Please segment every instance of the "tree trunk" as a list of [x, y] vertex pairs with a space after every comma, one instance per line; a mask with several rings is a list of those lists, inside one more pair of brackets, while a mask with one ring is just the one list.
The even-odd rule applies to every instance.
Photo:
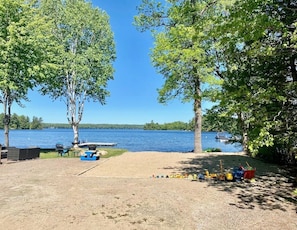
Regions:
[[4, 106], [4, 122], [3, 120], [4, 126], [4, 135], [5, 143], [4, 143], [6, 147], [9, 147], [9, 127], [11, 115], [11, 103], [9, 103], [9, 97], [6, 97], [4, 103], [3, 102]]
[[78, 125], [79, 124], [76, 123], [72, 124], [72, 125], [74, 136], [73, 147], [76, 148], [78, 147], [79, 140], [79, 136]]
[[195, 119], [194, 138], [194, 152], [197, 153], [202, 153], [201, 135], [202, 129], [202, 102], [201, 104], [202, 97], [202, 93], [201, 91], [199, 78], [197, 78], [195, 83], [196, 89], [195, 87], [194, 106], [194, 112], [195, 116], [194, 121]]
[[4, 130], [5, 142], [5, 146], [8, 147], [9, 147], [9, 124], [4, 124]]
[[201, 99], [199, 98], [197, 99], [195, 99], [194, 104], [195, 124], [194, 134], [194, 152], [197, 153], [202, 153], [201, 135], [202, 125], [202, 116]]
[[246, 130], [244, 130], [243, 135], [242, 146], [243, 144], [243, 151], [249, 155], [250, 155], [250, 153], [248, 147], [248, 135]]
[[242, 142], [243, 150], [245, 153], [250, 155], [250, 153], [248, 147], [248, 128], [244, 121], [245, 119], [244, 120], [244, 116], [241, 112], [240, 114], [239, 112], [238, 117], [242, 132]]
[[291, 72], [291, 76], [292, 76], [294, 82], [295, 82], [297, 81], [297, 77], [296, 64], [295, 65], [296, 61], [297, 55], [294, 55], [294, 56], [290, 58], [290, 65], [291, 69], [290, 67]]
[[195, 138], [194, 151], [196, 153], [202, 153], [201, 137], [202, 123], [202, 117], [201, 98], [201, 93], [200, 86], [199, 83], [196, 89], [196, 95], [194, 103], [195, 122], [195, 135], [194, 140]]

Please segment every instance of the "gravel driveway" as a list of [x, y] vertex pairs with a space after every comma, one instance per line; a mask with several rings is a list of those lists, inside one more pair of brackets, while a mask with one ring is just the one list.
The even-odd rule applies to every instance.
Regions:
[[[146, 152], [127, 152], [120, 156], [93, 162], [87, 162], [72, 158], [63, 158], [43, 160], [39, 159], [15, 162], [8, 162], [4, 160], [0, 168], [0, 182], [1, 186], [0, 207], [0, 223], [1, 229], [11, 230], [68, 229], [74, 230], [91, 229], [185, 229], [211, 230], [216, 229], [240, 230], [274, 229], [293, 230], [297, 229], [296, 198], [292, 193], [294, 189], [284, 169], [245, 156], [241, 153], [228, 154], [216, 153], [209, 154]], [[220, 160], [226, 170], [238, 165], [248, 163], [257, 169], [255, 182], [231, 182], [210, 180], [206, 181], [195, 181], [185, 178], [170, 178], [177, 175], [201, 173], [206, 169], [212, 172], [219, 172]]]

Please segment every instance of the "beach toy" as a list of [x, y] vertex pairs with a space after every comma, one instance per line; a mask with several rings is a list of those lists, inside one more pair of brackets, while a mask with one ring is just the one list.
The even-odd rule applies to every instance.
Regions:
[[204, 180], [205, 179], [204, 175], [200, 173], [199, 175], [198, 173], [198, 179], [200, 180]]
[[217, 176], [217, 174], [216, 173], [212, 173], [208, 175], [212, 178], [216, 178]]
[[241, 181], [243, 179], [244, 171], [242, 167], [238, 167], [233, 169], [233, 173], [232, 174], [235, 181]]
[[224, 181], [226, 179], [225, 174], [218, 174], [216, 178], [219, 180]]
[[193, 179], [191, 180], [196, 181], [197, 181], [197, 174], [193, 174]]
[[225, 177], [226, 175], [226, 180], [231, 181], [233, 180], [233, 176], [232, 173], [226, 173]]
[[256, 169], [251, 169], [253, 170], [244, 170], [243, 178], [246, 179], [253, 179], [255, 176]]
[[256, 182], [255, 178], [253, 178], [249, 181], [252, 183]]

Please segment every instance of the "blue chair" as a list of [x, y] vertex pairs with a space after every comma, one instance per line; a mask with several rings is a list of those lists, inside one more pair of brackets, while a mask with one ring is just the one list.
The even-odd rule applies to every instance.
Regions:
[[56, 150], [58, 153], [58, 155], [63, 156], [67, 154], [69, 157], [69, 148], [66, 148], [62, 145], [64, 144], [58, 143], [56, 145]]

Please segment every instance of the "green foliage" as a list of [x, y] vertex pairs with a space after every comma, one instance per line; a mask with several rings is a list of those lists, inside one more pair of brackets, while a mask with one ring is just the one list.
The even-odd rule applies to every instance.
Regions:
[[[53, 39], [52, 32], [52, 24], [50, 20], [41, 15], [35, 7], [35, 1], [11, 0], [0, 0], [0, 17], [1, 21], [0, 26], [0, 103], [3, 104], [5, 119], [3, 119], [5, 131], [5, 145], [9, 147], [9, 126], [11, 119], [11, 109], [13, 102], [22, 106], [21, 101], [27, 99], [27, 94], [28, 90], [33, 88], [47, 77], [53, 68], [55, 68], [55, 55], [58, 45]], [[26, 118], [20, 124], [21, 126], [26, 127]], [[12, 126], [19, 127], [19, 124], [13, 124]]]
[[[169, 26], [164, 28], [162, 32], [155, 34], [155, 46], [151, 55], [153, 65], [155, 66], [158, 72], [164, 76], [165, 82], [163, 86], [159, 91], [159, 101], [163, 103], [178, 96], [182, 98], [183, 101], [187, 101], [197, 99], [201, 100], [201, 84], [205, 83], [210, 84], [220, 83], [214, 74], [214, 60], [211, 54], [212, 46], [210, 41], [212, 38], [207, 36], [207, 29], [209, 25], [208, 19], [192, 14], [192, 11], [200, 11], [202, 6], [199, 4], [191, 4], [186, 1], [184, 3], [180, 4], [173, 3], [166, 15], [169, 21]], [[211, 13], [207, 16], [211, 17]]]
[[203, 151], [205, 152], [221, 152], [223, 151], [219, 148], [208, 148]]
[[30, 128], [33, 129], [42, 129], [43, 127], [43, 122], [42, 118], [38, 118], [34, 116], [33, 115], [32, 121], [30, 125]]
[[213, 94], [211, 98], [220, 100], [219, 109], [220, 117], [236, 117], [237, 126], [246, 138], [244, 144], [248, 152], [255, 155], [266, 148], [270, 148], [272, 155], [286, 155], [293, 160], [291, 150], [296, 144], [296, 86], [297, 76], [295, 47], [296, 43], [295, 37], [296, 31], [296, 12], [294, 6], [282, 1], [254, 1], [242, 0], [228, 6], [225, 14], [218, 18], [215, 29], [212, 33], [217, 36], [217, 46], [220, 50], [218, 58], [221, 66], [219, 76], [224, 80], [221, 92]]
[[193, 126], [191, 126], [191, 122], [188, 123], [179, 121], [168, 123], [161, 124], [151, 121], [150, 123], [146, 123], [143, 128], [145, 129], [143, 130], [193, 130]]
[[108, 158], [117, 156], [121, 155], [126, 152], [128, 151], [124, 149], [109, 148], [105, 148], [101, 149], [100, 147], [100, 150], [103, 150], [107, 152], [107, 154], [100, 157], [104, 158]]
[[82, 119], [85, 103], [90, 100], [105, 104], [105, 98], [110, 95], [107, 89], [107, 85], [108, 81], [113, 79], [114, 70], [112, 65], [115, 58], [115, 49], [114, 38], [109, 23], [109, 18], [106, 12], [97, 8], [92, 7], [92, 4], [83, 0], [40, 0], [39, 6], [42, 13], [51, 19], [55, 25], [54, 32], [55, 40], [62, 45], [57, 55], [61, 67], [52, 78], [48, 78], [48, 80], [40, 89], [43, 94], [47, 94], [55, 100], [59, 98], [65, 102], [68, 122], [71, 124], [74, 132], [74, 143], [77, 143], [79, 139], [78, 130], [78, 125]]
[[[42, 122], [42, 118], [33, 117], [32, 121], [29, 120], [31, 119], [27, 116], [22, 115], [18, 115], [14, 113], [13, 115], [12, 113], [10, 124], [10, 129], [42, 129], [43, 127]], [[5, 117], [4, 113], [1, 113], [0, 116], [0, 129], [4, 129], [4, 117]]]
[[143, 0], [141, 5], [138, 8], [139, 14], [135, 18], [135, 25], [142, 31], [147, 30], [151, 30], [155, 39], [155, 45], [152, 50], [151, 57], [153, 65], [164, 78], [164, 85], [158, 90], [159, 94], [159, 102], [166, 103], [167, 101], [179, 97], [183, 102], [193, 101], [193, 108], [195, 116], [194, 122], [195, 136], [195, 152], [202, 152], [201, 141], [202, 113], [201, 102], [202, 101], [204, 85], [213, 86], [214, 88], [222, 83], [217, 74], [217, 56], [215, 48], [215, 42], [216, 38], [211, 32], [218, 18], [222, 13], [224, 9], [220, 10], [220, 6], [225, 6], [226, 1], [168, 1], [168, 5], [155, 1]]
[[[113, 34], [110, 28], [108, 15], [103, 11], [97, 8], [93, 8], [91, 4], [81, 0], [53, 1], [41, 0], [41, 7], [42, 12], [53, 20], [56, 26], [55, 31], [56, 40], [64, 46], [60, 49], [59, 57], [61, 68], [59, 73], [48, 81], [41, 90], [45, 93], [49, 94], [53, 99], [64, 98], [69, 112], [69, 116], [75, 115], [70, 112], [74, 108], [78, 114], [82, 113], [84, 103], [87, 99], [97, 101], [103, 104], [105, 103], [105, 98], [109, 93], [106, 91], [107, 81], [113, 79], [113, 71], [112, 63], [115, 59], [115, 48]], [[75, 109], [75, 102], [79, 107]]]
[[44, 78], [46, 73], [50, 70], [53, 53], [57, 44], [52, 40], [51, 29], [52, 24], [45, 17], [41, 16], [37, 10], [29, 3], [25, 3], [21, 0], [0, 0], [0, 16], [1, 20], [0, 29], [0, 81], [1, 85], [0, 89], [2, 94], [9, 92], [9, 95], [12, 100], [18, 102], [22, 99], [26, 99], [27, 91], [35, 86], [36, 82], [40, 82]]
[[208, 131], [218, 131], [216, 132], [226, 131], [231, 134], [236, 135], [241, 134], [239, 127], [238, 128], [237, 118], [235, 117], [230, 116], [226, 113], [225, 112], [222, 107], [217, 106], [213, 106], [212, 108], [207, 110], [205, 115], [203, 117], [203, 130]]
[[[143, 4], [139, 8], [139, 15], [134, 20], [141, 30], [151, 29], [155, 37], [155, 45], [151, 55], [153, 64], [164, 77], [164, 85], [159, 91], [159, 100], [163, 103], [173, 98], [178, 97], [185, 101], [194, 99], [195, 123], [196, 132], [202, 97], [206, 97], [219, 104], [207, 112], [203, 119], [203, 127], [207, 130], [226, 130], [234, 134], [240, 134], [243, 138], [244, 149], [249, 153], [254, 156], [266, 148], [273, 149], [273, 156], [280, 160], [285, 159], [289, 162], [295, 162], [294, 150], [297, 144], [296, 84], [297, 80], [296, 31], [296, 7], [292, 2], [267, 0], [259, 1], [240, 0], [228, 1], [224, 0], [218, 1], [187, 1], [168, 1], [169, 8], [157, 1], [151, 1], [143, 0]], [[146, 125], [155, 128], [160, 128], [159, 124], [152, 123]], [[208, 90], [204, 90], [204, 83]]]

